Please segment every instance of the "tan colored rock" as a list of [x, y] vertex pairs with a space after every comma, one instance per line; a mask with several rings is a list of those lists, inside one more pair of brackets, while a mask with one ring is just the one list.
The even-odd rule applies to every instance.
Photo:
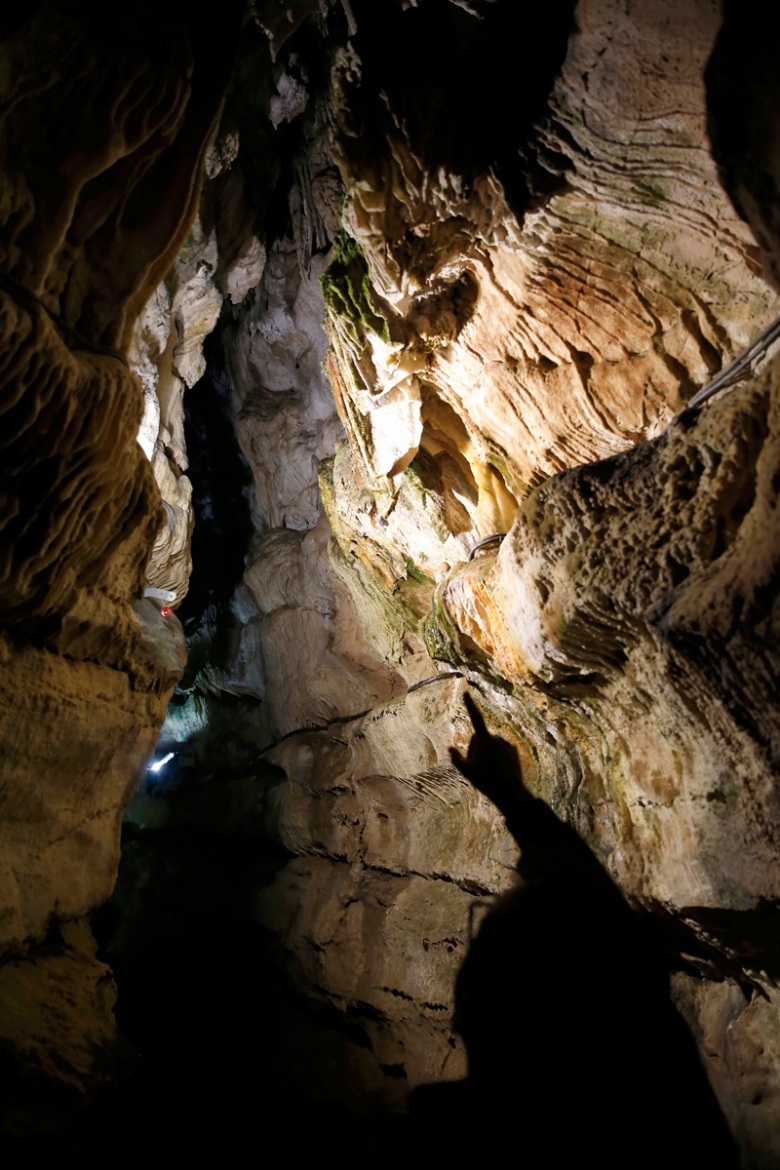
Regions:
[[283, 741], [266, 754], [269, 761], [282, 768], [289, 782], [274, 789], [268, 806], [275, 834], [290, 851], [300, 854], [317, 853], [354, 865], [402, 875], [411, 873], [433, 879], [443, 876], [467, 890], [496, 892], [510, 884], [516, 853], [492, 807], [469, 786], [450, 763], [449, 750], [457, 727], [457, 742], [466, 748], [471, 729], [459, 701], [463, 685], [445, 675], [414, 691], [316, 733], [308, 732]]
[[258, 529], [284, 527], [306, 532], [319, 520], [317, 470], [320, 460], [331, 453], [340, 430], [328, 385], [321, 369], [327, 343], [321, 331], [322, 306], [317, 279], [323, 261], [308, 276], [301, 273], [293, 240], [278, 244], [269, 257], [263, 276], [264, 301], [245, 320], [233, 343], [232, 371], [235, 388], [238, 437], [255, 479], [254, 519]]
[[777, 992], [773, 989], [748, 998], [738, 986], [728, 983], [705, 983], [679, 974], [675, 979], [675, 992], [683, 1014], [697, 1038], [705, 1067], [722, 1104], [731, 1129], [747, 1157], [754, 1159], [758, 1165], [775, 1166], [780, 1160], [780, 1143], [778, 1139], [777, 1118], [780, 1107], [780, 1053], [777, 1046], [778, 1022]]
[[250, 291], [258, 286], [261, 280], [267, 257], [265, 248], [261, 241], [252, 236], [244, 246], [240, 254], [230, 267], [225, 278], [227, 296], [234, 305], [240, 303]]
[[[395, 654], [401, 678], [418, 678], [403, 646], [423, 637], [429, 654], [478, 680], [493, 726], [518, 745], [528, 783], [581, 833], [636, 902], [686, 921], [697, 967], [769, 985], [748, 914], [777, 898], [775, 767], [776, 373], [773, 369], [664, 431], [679, 410], [776, 312], [775, 294], [759, 274], [755, 239], [727, 201], [707, 145], [703, 71], [719, 24], [716, 10], [644, 0], [627, 21], [611, 0], [579, 4], [564, 63], [528, 152], [555, 169], [558, 179], [517, 218], [494, 174], [464, 177], [432, 168], [387, 95], [383, 114], [363, 102], [359, 37], [342, 55], [337, 72], [335, 153], [348, 194], [343, 236], [324, 282], [331, 382], [348, 441], [322, 470], [323, 499], [340, 554], [334, 560], [380, 658]], [[402, 826], [405, 785], [422, 772], [411, 759], [379, 767], [386, 744], [358, 739], [347, 730], [344, 746], [311, 733], [275, 748], [289, 780], [272, 796], [280, 834], [297, 853], [366, 859], [399, 874], [430, 864], [415, 831], [442, 839], [417, 809], [408, 832], [380, 836], [376, 800], [387, 803]], [[737, 1073], [715, 1083], [741, 1142], [772, 1165], [773, 1089], [753, 1123]], [[774, 1084], [774, 1039], [764, 1061], [753, 1045], [746, 1016], [739, 1057], [767, 1087]], [[318, 968], [300, 986], [339, 987], [343, 960], [316, 952]], [[410, 714], [402, 738], [412, 744], [423, 725], [445, 761], [449, 719], [422, 725]], [[494, 532], [510, 532], [499, 550], [492, 545], [465, 564], [473, 542]], [[741, 932], [739, 941], [704, 914], [727, 911]], [[765, 1008], [761, 1024], [774, 1036], [772, 1008]], [[366, 781], [353, 779], [365, 752]], [[284, 938], [296, 949], [296, 925]]]
[[196, 218], [171, 276], [173, 287], [171, 310], [177, 336], [173, 352], [173, 367], [186, 386], [193, 386], [204, 374], [206, 365], [202, 350], [203, 343], [215, 326], [222, 306], [222, 296], [212, 280], [218, 261], [215, 229], [205, 232], [200, 220]]
[[329, 727], [288, 737], [266, 754], [267, 760], [283, 770], [286, 780], [270, 792], [265, 803], [265, 829], [298, 856], [256, 900], [258, 920], [278, 937], [289, 957], [299, 994], [316, 1000], [324, 997], [367, 1031], [374, 1061], [395, 1072], [380, 1078], [364, 1069], [358, 1079], [344, 1071], [326, 1093], [355, 1094], [358, 1105], [367, 1090], [387, 1108], [403, 1105], [408, 1088], [425, 1081], [455, 1079], [464, 1074], [463, 1050], [450, 1031], [455, 974], [467, 943], [475, 894], [492, 894], [512, 886], [516, 850], [495, 810], [452, 768], [448, 749], [453, 740], [465, 749], [471, 729], [460, 703], [462, 683], [445, 676], [352, 719], [340, 719]]
[[[192, 568], [190, 549], [194, 519], [191, 500], [192, 486], [185, 472], [188, 466], [184, 429], [184, 392], [203, 376], [206, 366], [202, 345], [216, 324], [222, 305], [222, 295], [213, 281], [218, 261], [215, 228], [206, 234], [197, 218], [171, 272], [154, 292], [139, 319], [131, 347], [130, 366], [140, 379], [144, 392], [144, 413], [137, 439], [150, 461], [163, 503], [164, 520], [158, 532], [146, 572], [147, 585], [175, 593], [174, 605], [178, 605], [186, 595]], [[243, 276], [252, 279], [258, 257], [251, 257]]]
[[95, 947], [86, 920], [63, 925], [61, 942], [29, 961], [9, 961], [0, 968], [0, 1034], [3, 1038], [5, 1067], [22, 1073], [11, 1091], [4, 1091], [0, 1121], [4, 1138], [34, 1139], [56, 1128], [62, 1117], [87, 1103], [97, 1089], [110, 1084], [117, 1071], [129, 1059], [112, 1013], [117, 990], [108, 967], [95, 958]]
[[[64, 10], [44, 6], [14, 13], [0, 43], [0, 173], [0, 410], [3, 414], [0, 507], [0, 638], [2, 706], [0, 714], [0, 944], [5, 962], [0, 989], [0, 1027], [4, 1051], [17, 1053], [41, 1089], [80, 1104], [106, 1079], [105, 1049], [116, 1037], [107, 969], [79, 947], [43, 957], [35, 947], [68, 920], [84, 917], [109, 896], [117, 873], [121, 812], [152, 750], [168, 698], [182, 669], [183, 638], [177, 622], [163, 628], [159, 610], [141, 603], [147, 561], [163, 514], [149, 461], [136, 440], [145, 400], [125, 358], [137, 318], [179, 251], [195, 211], [205, 154], [224, 94], [225, 68], [210, 57], [228, 58], [239, 15], [229, 7], [209, 49], [209, 68], [180, 13], [156, 12], [157, 50], [149, 56], [149, 22], [143, 9], [116, 13], [110, 27], [81, 1]], [[147, 323], [151, 348], [163, 342], [153, 320]], [[158, 424], [149, 419], [147, 447]]]
[[[473, 539], [509, 528], [518, 501], [541, 479], [566, 467], [606, 456], [659, 432], [690, 395], [771, 316], [774, 296], [755, 272], [754, 241], [729, 204], [705, 149], [704, 84], [691, 82], [706, 61], [718, 24], [714, 10], [704, 18], [697, 5], [678, 5], [673, 16], [652, 0], [637, 7], [625, 35], [613, 37], [614, 5], [607, 0], [583, 8], [541, 130], [541, 142], [565, 173], [558, 189], [517, 223], [496, 180], [477, 178], [468, 190], [456, 175], [428, 173], [401, 128], [388, 117], [388, 154], [378, 165], [351, 152], [349, 112], [335, 150], [349, 194], [346, 222], [363, 255], [351, 251], [342, 271], [331, 269], [330, 317], [336, 394], [343, 422], [375, 493], [403, 494], [402, 472], [411, 465], [429, 491], [444, 498], [454, 527]], [[406, 550], [414, 526], [390, 519], [384, 540], [389, 549]], [[340, 99], [349, 103], [356, 65], [343, 60]], [[359, 288], [361, 264], [374, 291], [351, 304], [347, 287]], [[435, 543], [426, 559], [435, 573], [443, 568]]]
[[[152, 752], [169, 694], [183, 667], [183, 638], [179, 629], [178, 640], [168, 651], [168, 665], [160, 669], [156, 659], [144, 661], [145, 649], [137, 634], [135, 660], [123, 669], [31, 648], [19, 649], [3, 643], [2, 700], [0, 721], [5, 763], [0, 787], [2, 879], [0, 883], [0, 946], [21, 949], [27, 940], [44, 936], [53, 914], [67, 918], [83, 916], [110, 896], [119, 859], [119, 831], [123, 809]], [[165, 629], [146, 644], [157, 655], [157, 646], [170, 629], [150, 603], [146, 603], [158, 625]], [[82, 648], [72, 641], [66, 646], [69, 653], [96, 653], [95, 643]]]
[[[499, 672], [516, 681], [516, 698], [538, 708], [534, 687], [541, 687], [565, 728], [567, 705], [579, 710], [593, 730], [585, 740], [576, 726], [568, 731], [569, 748], [586, 774], [604, 761], [611, 811], [593, 812], [601, 822], [602, 845], [624, 890], [673, 905], [752, 907], [759, 898], [777, 898], [779, 878], [772, 829], [777, 810], [771, 773], [772, 740], [747, 732], [743, 713], [749, 705], [771, 724], [775, 700], [767, 649], [756, 638], [773, 623], [773, 595], [764, 591], [780, 552], [771, 483], [779, 455], [776, 418], [777, 370], [774, 366], [759, 382], [703, 407], [700, 419], [681, 421], [652, 445], [638, 447], [613, 461], [573, 471], [550, 481], [530, 497], [491, 568], [456, 576], [442, 595], [452, 626], [467, 635], [468, 651], [475, 642]], [[734, 612], [751, 616], [735, 622]]]
[[[449, 1029], [439, 1021], [450, 1017], [455, 970], [466, 943], [471, 896], [453, 885], [366, 871], [354, 876], [347, 865], [334, 865], [314, 857], [295, 861], [284, 869], [272, 887], [257, 900], [261, 923], [278, 933], [291, 950], [301, 991], [311, 994], [311, 987], [327, 987], [329, 995], [344, 1009], [354, 1004], [358, 1009], [353, 1015], [367, 1031], [377, 1062], [401, 1068], [408, 1087], [426, 1080], [454, 1079], [463, 1072], [463, 1050], [450, 1044]], [[384, 938], [384, 947], [365, 947], [366, 938]], [[383, 1095], [399, 1096], [390, 1086]], [[330, 1088], [336, 1096], [340, 1087]]]
[[[613, 0], [582, 0], [563, 66], [536, 131], [518, 133], [524, 164], [556, 173], [520, 210], [491, 167], [469, 176], [432, 166], [387, 94], [378, 135], [356, 133], [361, 97], [359, 21], [349, 5], [334, 111], [335, 153], [347, 193], [343, 235], [324, 283], [335, 411], [322, 371], [322, 253], [336, 232], [341, 194], [319, 126], [305, 158], [294, 160], [290, 237], [263, 250], [235, 164], [238, 132], [228, 127], [206, 164], [242, 213], [221, 256], [205, 218], [186, 240], [220, 91], [212, 58], [193, 64], [171, 28], [170, 61], [150, 65], [132, 13], [100, 54], [85, 33], [79, 4], [52, 40], [37, 10], [21, 63], [2, 71], [10, 129], [0, 204], [7, 269], [61, 320], [3, 285], [0, 332], [6, 343], [8, 455], [0, 586], [4, 616], [34, 641], [5, 640], [2, 930], [19, 951], [57, 919], [82, 916], [109, 891], [116, 859], [119, 809], [144, 762], [180, 663], [180, 631], [140, 598], [150, 545], [158, 537], [147, 579], [182, 595], [188, 574], [189, 497], [181, 395], [203, 371], [202, 344], [226, 291], [235, 308], [232, 365], [237, 432], [253, 475], [254, 542], [224, 630], [209, 612], [206, 634], [225, 636], [223, 660], [204, 664], [180, 723], [204, 733], [220, 694], [245, 698], [212, 724], [225, 770], [215, 769], [226, 831], [270, 835], [297, 855], [268, 888], [250, 891], [252, 921], [277, 935], [302, 997], [359, 1021], [370, 1047], [338, 1049], [341, 1098], [403, 1106], [408, 1084], [460, 1075], [464, 1054], [451, 1035], [452, 983], [475, 896], [507, 887], [515, 854], [498, 817], [452, 770], [448, 749], [469, 739], [454, 668], [478, 686], [490, 725], [518, 744], [528, 784], [572, 822], [636, 902], [683, 927], [692, 965], [708, 981], [681, 990], [733, 1128], [748, 1155], [771, 1166], [777, 1159], [777, 976], [753, 914], [772, 915], [779, 885], [776, 844], [778, 371], [773, 368], [663, 432], [675, 412], [773, 314], [773, 293], [758, 273], [756, 242], [724, 198], [706, 142], [702, 73], [720, 18], [712, 6], [641, 0], [628, 17]], [[47, 1076], [59, 1075], [38, 1024], [8, 1018], [23, 973], [6, 962], [0, 1019]], [[270, 124], [286, 133], [310, 103], [303, 73], [280, 64]], [[167, 505], [165, 526], [149, 465], [135, 442], [142, 399], [118, 357], [145, 302], [135, 361], [147, 402], [141, 441]], [[306, 2], [256, 16], [278, 55], [304, 19], [326, 9]], [[731, 180], [769, 252], [775, 211], [737, 168]], [[71, 1006], [54, 1038], [80, 1086], [92, 1077]], [[29, 957], [30, 1001], [43, 1014], [64, 970]], [[54, 96], [38, 103], [39, 53], [57, 45]], [[101, 987], [99, 968], [68, 956], [64, 1000], [76, 967], [80, 989]], [[84, 109], [115, 110], [88, 135], [66, 100], [73, 88]], [[274, 789], [254, 782], [270, 758], [285, 774]], [[509, 536], [466, 563], [473, 542], [496, 531]], [[103, 1002], [88, 1041], [104, 1044], [109, 1006]], [[766, 142], [746, 172], [775, 174]], [[42, 131], [53, 148], [44, 168], [30, 152]], [[214, 85], [213, 101], [187, 104], [191, 86]], [[200, 816], [214, 832], [217, 817], [204, 798]], [[128, 109], [104, 101], [121, 87]], [[732, 101], [750, 86], [743, 67]]]

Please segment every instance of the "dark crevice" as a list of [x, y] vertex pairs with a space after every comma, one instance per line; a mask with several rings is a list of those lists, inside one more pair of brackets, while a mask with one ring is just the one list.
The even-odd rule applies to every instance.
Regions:
[[[479, 20], [447, 0], [433, 0], [404, 10], [392, 0], [352, 0], [358, 29], [353, 41], [361, 61], [361, 92], [355, 96], [350, 138], [343, 144], [360, 169], [385, 152], [389, 109], [408, 134], [412, 148], [432, 174], [441, 166], [469, 181], [492, 170], [497, 173], [514, 213], [521, 219], [533, 199], [561, 185], [562, 160], [536, 148], [533, 124], [546, 113], [547, 100], [565, 55], [572, 26], [573, 0], [555, 0], [534, 12], [534, 52], [525, 56], [522, 70], [517, 69], [517, 12], [514, 3], [498, 2], [486, 8]], [[511, 111], [510, 123], [496, 111]]]
[[251, 472], [239, 447], [231, 417], [229, 378], [223, 366], [221, 333], [220, 328], [206, 340], [204, 351], [207, 361], [206, 373], [197, 384], [184, 394], [185, 436], [189, 462], [188, 474], [193, 486], [193, 506], [195, 521], [191, 548], [193, 568], [189, 591], [178, 613], [188, 634], [199, 624], [209, 606], [225, 607], [244, 571], [244, 557], [253, 529], [247, 498], [251, 480]]

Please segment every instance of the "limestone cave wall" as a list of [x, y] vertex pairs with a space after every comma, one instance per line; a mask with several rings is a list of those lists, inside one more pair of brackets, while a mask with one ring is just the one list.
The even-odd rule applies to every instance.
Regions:
[[[463, 1077], [467, 1056], [453, 1022], [454, 981], [480, 913], [514, 884], [517, 849], [496, 809], [452, 764], [472, 735], [462, 696], [471, 692], [492, 728], [517, 747], [526, 785], [582, 837], [635, 910], [666, 939], [676, 1004], [690, 1028], [746, 1167], [779, 1166], [777, 765], [778, 365], [771, 348], [731, 387], [695, 409], [686, 404], [778, 314], [776, 20], [754, 5], [583, 0], [548, 4], [521, 72], [511, 2], [348, 3], [252, 6], [211, 44], [182, 8], [152, 54], [133, 15], [120, 45], [74, 10], [42, 49], [48, 6], [2, 18], [9, 84], [0, 294], [5, 313], [4, 716], [3, 1045], [17, 1063], [39, 1042], [11, 1006], [20, 986], [47, 1003], [55, 964], [81, 964], [72, 985], [105, 978], [81, 920], [108, 898], [117, 868], [119, 816], [134, 792], [117, 890], [99, 931], [106, 960], [139, 998], [122, 1016], [150, 1043], [149, 1021], [179, 1015], [178, 1045], [203, 997], [228, 998], [237, 968], [243, 995], [273, 1004], [272, 1079], [305, 1099], [364, 1112], [405, 1110], [412, 1087]], [[169, 778], [140, 780], [177, 679], [159, 744], [177, 755]], [[86, 1093], [89, 1063], [114, 1034], [107, 997], [97, 1034], [73, 1062]], [[141, 597], [144, 586], [171, 591], [188, 641], [186, 670], [179, 621]], [[223, 956], [193, 981], [182, 969], [202, 945]], [[51, 1051], [77, 1042], [67, 1011]], [[270, 1024], [256, 1004], [247, 1017], [265, 1044]]]
[[150, 43], [147, 31], [153, 5], [98, 18], [90, 4], [7, 5], [2, 14], [3, 159], [0, 300], [2, 307], [2, 716], [0, 943], [2, 948], [3, 1118], [27, 1123], [28, 1095], [20, 1086], [59, 1085], [63, 1101], [77, 1101], [107, 1076], [116, 1036], [109, 971], [95, 956], [86, 915], [110, 896], [118, 866], [121, 816], [154, 747], [166, 705], [184, 664], [184, 641], [178, 621], [165, 623], [157, 606], [143, 597], [146, 564], [162, 518], [161, 500], [149, 461], [136, 441], [143, 399], [126, 357], [137, 316], [180, 250], [199, 199], [204, 156], [221, 110], [238, 16], [227, 13], [212, 65], [204, 38], [182, 4], [154, 17], [160, 35]]

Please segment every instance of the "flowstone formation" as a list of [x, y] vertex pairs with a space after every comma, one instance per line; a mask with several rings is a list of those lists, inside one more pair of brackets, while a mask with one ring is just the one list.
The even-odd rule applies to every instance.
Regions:
[[[2, 1003], [44, 1003], [70, 954], [63, 1003], [105, 986], [106, 971], [78, 925], [59, 926], [49, 968], [35, 948], [52, 921], [79, 920], [110, 892], [119, 809], [146, 757], [180, 666], [176, 622], [139, 597], [145, 585], [172, 592], [188, 638], [189, 664], [166, 717], [159, 748], [178, 757], [133, 800], [117, 890], [98, 931], [120, 984], [120, 1022], [205, 1109], [217, 1068], [220, 1107], [296, 1098], [365, 1114], [407, 1109], [410, 1088], [464, 1076], [466, 1055], [452, 1019], [455, 976], [481, 918], [513, 883], [517, 850], [495, 808], [453, 766], [450, 750], [468, 748], [467, 688], [494, 730], [517, 746], [527, 788], [572, 826], [666, 947], [679, 1005], [748, 1167], [780, 1167], [777, 905], [777, 600], [778, 366], [770, 351], [739, 385], [693, 411], [684, 407], [778, 312], [775, 25], [749, 38], [744, 10], [709, 2], [582, 0], [547, 4], [520, 70], [512, 0], [309, 2], [248, 8], [235, 51], [183, 19], [112, 110], [128, 116], [125, 146], [112, 120], [60, 134], [62, 189], [32, 147], [52, 116], [48, 105], [12, 127], [9, 175], [4, 292], [12, 344], [31, 348], [8, 397], [14, 485], [6, 522], [9, 757], [18, 770], [4, 796], [9, 944]], [[65, 72], [112, 89], [147, 53], [134, 24], [102, 70], [78, 10], [60, 34], [84, 66]], [[66, 1022], [56, 1039], [83, 1093], [98, 1040]], [[49, 9], [2, 26], [21, 72]], [[40, 1037], [24, 1027], [3, 1049], [35, 1055]], [[571, 958], [571, 1003], [586, 956]], [[13, 1010], [0, 1017], [5, 1037], [21, 1026]], [[47, 393], [62, 423], [42, 425]], [[37, 1072], [56, 1081], [57, 1060], [45, 1058]]]

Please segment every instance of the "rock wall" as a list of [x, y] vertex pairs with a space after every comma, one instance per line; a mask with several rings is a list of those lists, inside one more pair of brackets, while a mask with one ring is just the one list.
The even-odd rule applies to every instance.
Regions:
[[[743, 1147], [772, 1164], [777, 1062], [768, 1056], [762, 1095], [743, 1088], [742, 1069], [754, 1057], [754, 1013], [771, 1028], [774, 974], [771, 943], [777, 875], [772, 751], [774, 716], [775, 433], [772, 366], [725, 399], [673, 421], [689, 398], [771, 319], [777, 300], [761, 274], [755, 238], [732, 210], [707, 149], [704, 71], [720, 21], [714, 5], [633, 8], [629, 26], [612, 4], [580, 4], [558, 73], [548, 61], [550, 92], [535, 95], [545, 108], [534, 127], [517, 126], [522, 174], [437, 167], [434, 146], [448, 81], [434, 74], [426, 124], [381, 71], [371, 34], [360, 25], [335, 67], [336, 156], [347, 193], [342, 234], [323, 284], [333, 387], [347, 438], [320, 474], [323, 499], [335, 540], [332, 557], [380, 660], [394, 662], [406, 685], [454, 668], [478, 686], [497, 723], [518, 745], [529, 784], [584, 836], [631, 900], [663, 920], [685, 958], [676, 986], [690, 1013], [715, 1014], [731, 1048], [709, 1048], [711, 1072]], [[458, 683], [444, 679], [421, 709], [413, 696], [327, 731], [291, 738], [270, 753], [287, 777], [277, 835], [296, 853], [328, 856], [336, 871], [296, 862], [276, 880], [289, 907], [291, 882], [302, 910], [269, 920], [295, 956], [300, 986], [374, 1020], [374, 1051], [390, 1051], [411, 1081], [456, 1073], [443, 1014], [422, 1067], [404, 1032], [405, 1015], [424, 1016], [433, 994], [417, 977], [438, 902], [431, 886], [383, 892], [382, 925], [371, 928], [372, 945], [404, 956], [405, 979], [394, 987], [360, 959], [369, 947], [349, 923], [376, 868], [495, 892], [505, 883], [491, 831], [484, 829], [487, 854], [462, 837], [466, 808], [452, 806], [447, 747], [467, 731], [458, 714]], [[375, 855], [370, 770], [395, 792], [414, 784], [421, 795], [405, 841]], [[455, 839], [466, 866], [433, 864], [416, 845], [416, 828], [429, 835], [419, 804], [440, 801], [437, 841]], [[388, 13], [383, 40], [424, 29], [424, 15]], [[466, 946], [466, 903], [448, 910], [447, 945]], [[401, 722], [391, 748], [363, 740], [391, 714]], [[477, 539], [510, 530], [506, 539], [463, 565]], [[395, 937], [396, 898], [412, 928], [412, 939]], [[743, 989], [725, 1001], [719, 981], [726, 977]], [[427, 771], [409, 746], [422, 741], [427, 748]], [[324, 875], [343, 872], [337, 898]]]
[[[773, 772], [776, 449], [773, 365], [721, 400], [677, 418], [686, 402], [774, 315], [777, 298], [762, 273], [755, 240], [722, 189], [707, 143], [704, 72], [721, 19], [715, 5], [635, 6], [629, 25], [613, 3], [580, 4], [570, 37], [539, 66], [536, 123], [518, 121], [519, 174], [500, 158], [481, 170], [477, 147], [459, 171], [435, 155], [460, 59], [432, 79], [424, 116], [382, 70], [380, 49], [405, 34], [425, 44], [426, 13], [386, 11], [380, 47], [356, 6], [357, 31], [334, 65], [335, 152], [347, 196], [340, 234], [323, 283], [331, 381], [347, 440], [322, 467], [319, 486], [333, 536], [330, 571], [346, 587], [370, 647], [408, 693], [351, 702], [313, 700], [308, 675], [291, 718], [268, 730], [290, 736], [263, 755], [283, 769], [287, 781], [263, 800], [265, 828], [297, 856], [259, 901], [259, 917], [285, 944], [300, 992], [360, 1021], [385, 1081], [379, 1085], [364, 1052], [357, 1083], [396, 1103], [419, 1080], [455, 1077], [464, 1066], [450, 1022], [454, 960], [468, 941], [468, 892], [505, 889], [513, 854], [498, 825], [452, 775], [447, 748], [467, 737], [455, 671], [477, 686], [498, 727], [518, 744], [528, 783], [583, 835], [635, 906], [662, 920], [680, 955], [676, 995], [702, 1040], [713, 1081], [742, 1147], [761, 1164], [775, 1164], [777, 1060], [757, 1058], [754, 1034], [774, 1019], [773, 923], [777, 876]], [[431, 6], [442, 40], [456, 51], [467, 16]], [[496, 531], [508, 538], [465, 565], [472, 544]], [[494, 47], [501, 18], [485, 11], [482, 27]], [[747, 1065], [762, 1065], [760, 1093], [743, 1076]], [[289, 643], [277, 665], [302, 659]]]
[[[223, 354], [200, 388], [232, 427], [251, 481], [245, 502], [252, 531], [242, 565], [229, 528], [208, 572], [223, 592], [196, 584], [183, 606], [192, 659], [162, 732], [180, 756], [173, 780], [150, 784], [135, 803], [107, 955], [162, 1023], [177, 1010], [179, 1060], [197, 1059], [195, 1018], [207, 1001], [219, 1067], [232, 1051], [218, 1035], [238, 971], [244, 1002], [229, 1027], [265, 1052], [274, 1089], [370, 1112], [405, 1109], [412, 1086], [463, 1076], [466, 1055], [452, 1022], [454, 978], [484, 907], [512, 885], [517, 852], [497, 811], [452, 768], [450, 748], [465, 750], [472, 730], [461, 699], [470, 687], [492, 727], [517, 745], [527, 784], [584, 838], [639, 914], [659, 924], [673, 958], [675, 993], [748, 1166], [778, 1166], [776, 714], [778, 368], [771, 352], [739, 386], [691, 412], [682, 408], [776, 313], [775, 69], [746, 34], [750, 11], [700, 0], [548, 4], [531, 58], [518, 70], [512, 3], [353, 2], [255, 10], [243, 33], [220, 131], [207, 153], [224, 77], [203, 61], [204, 35], [179, 16], [153, 73], [170, 106], [137, 81], [141, 114], [129, 120], [125, 146], [80, 127], [90, 151], [64, 150], [56, 207], [64, 243], [22, 230], [51, 170], [31, 155], [7, 180], [6, 314], [30, 318], [14, 338], [41, 337], [8, 399], [17, 460], [6, 524], [9, 751], [7, 882], [9, 944], [21, 952], [55, 920], [78, 918], [108, 894], [116, 861], [117, 812], [148, 752], [179, 665], [175, 630], [138, 599], [151, 546], [150, 582], [185, 597], [192, 515], [181, 405], [203, 370], [202, 340], [219, 315]], [[46, 12], [4, 28], [23, 65]], [[10, 127], [9, 157], [50, 123], [35, 110]], [[102, 972], [82, 937], [65, 933], [57, 956]], [[81, 11], [63, 23], [63, 43], [91, 64], [96, 50], [76, 37]], [[139, 59], [132, 18], [115, 77]], [[39, 436], [47, 393], [64, 421]], [[146, 403], [120, 360], [130, 343]], [[104, 407], [82, 417], [75, 403], [94, 392]], [[191, 91], [171, 61], [190, 52]], [[3, 967], [13, 991], [25, 966]]]
[[[48, 1100], [52, 1110], [82, 1097], [104, 1078], [108, 1049], [116, 1040], [109, 972], [95, 959], [88, 931], [75, 924], [110, 895], [117, 871], [121, 813], [151, 754], [166, 704], [185, 661], [182, 629], [142, 597], [146, 563], [163, 515], [149, 460], [136, 441], [144, 399], [128, 365], [127, 350], [138, 312], [177, 254], [196, 208], [204, 159], [223, 97], [237, 25], [233, 11], [209, 51], [181, 5], [153, 18], [160, 37], [148, 43], [152, 5], [98, 19], [90, 6], [42, 4], [6, 9], [0, 22], [3, 79], [0, 290], [3, 429], [0, 577], [2, 640], [0, 948], [5, 958], [0, 1006], [4, 1126], [34, 1129], [40, 1123], [35, 1100]], [[18, 1094], [17, 1063], [26, 1071]]]
[[[334, 56], [332, 150], [347, 198], [336, 221], [332, 171], [317, 112], [286, 66], [279, 83], [305, 126], [287, 198], [291, 229], [269, 246], [263, 281], [227, 333], [234, 427], [252, 474], [251, 510], [255, 532], [239, 586], [181, 703], [171, 708], [165, 734], [194, 750], [196, 766], [169, 799], [147, 801], [145, 824], [281, 845], [294, 857], [251, 895], [239, 921], [264, 935], [310, 1018], [287, 1017], [297, 1043], [276, 1054], [278, 1075], [314, 1097], [402, 1108], [411, 1085], [463, 1075], [465, 1054], [452, 1028], [453, 977], [468, 946], [473, 901], [510, 887], [516, 852], [495, 812], [451, 768], [449, 748], [469, 741], [461, 693], [472, 684], [495, 725], [518, 744], [528, 783], [583, 835], [637, 909], [660, 922], [678, 959], [674, 993], [701, 1046], [731, 1126], [749, 1155], [772, 1165], [777, 1064], [756, 1054], [755, 1031], [773, 1034], [775, 855], [771, 743], [773, 720], [774, 417], [772, 368], [697, 412], [679, 414], [686, 401], [770, 319], [776, 303], [751, 232], [730, 207], [706, 142], [705, 68], [721, 18], [713, 5], [678, 6], [674, 16], [648, 1], [626, 26], [613, 4], [580, 4], [569, 39], [554, 36], [529, 79], [511, 153], [489, 129], [470, 151], [447, 138], [448, 116], [507, 100], [493, 60], [504, 14], [484, 10], [481, 21], [445, 5], [383, 11], [382, 39], [357, 5], [347, 44]], [[452, 59], [429, 70], [419, 106], [382, 66], [388, 44], [428, 44], [432, 29]], [[150, 863], [138, 838], [126, 886]], [[458, 96], [465, 43], [476, 84]], [[318, 369], [325, 355], [344, 440]], [[507, 537], [466, 562], [473, 544], [493, 532]]]

